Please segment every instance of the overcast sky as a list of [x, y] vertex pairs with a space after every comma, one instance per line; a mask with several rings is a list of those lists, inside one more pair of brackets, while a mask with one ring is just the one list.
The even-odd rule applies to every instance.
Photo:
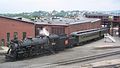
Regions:
[[103, 11], [116, 10], [120, 10], [120, 0], [1, 0], [0, 3], [0, 13], [12, 13], [25, 12], [29, 12], [41, 10], [46, 11], [58, 10], [56, 11], [65, 10], [82, 10], [97, 11]]

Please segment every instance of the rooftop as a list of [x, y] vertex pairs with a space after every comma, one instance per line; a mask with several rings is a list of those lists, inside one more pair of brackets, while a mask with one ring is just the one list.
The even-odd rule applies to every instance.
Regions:
[[49, 20], [45, 19], [47, 20], [41, 20], [43, 21], [40, 20], [33, 23], [38, 24], [51, 25], [65, 25], [66, 26], [76, 24], [82, 23], [91, 22], [91, 23], [94, 22], [101, 20], [97, 18], [88, 18], [82, 17], [80, 18], [73, 19], [65, 18], [53, 19]]
[[3, 16], [0, 16], [0, 18], [3, 18], [13, 20], [23, 22], [23, 23], [34, 24], [33, 21], [23, 20], [21, 19], [23, 18], [15, 18]]
[[111, 16], [120, 16], [120, 14], [111, 14]]
[[66, 26], [76, 24], [83, 23], [92, 22], [90, 23], [98, 21], [101, 19], [96, 18], [92, 18], [78, 17], [73, 19], [67, 18], [60, 18], [62, 17], [56, 18], [47, 18], [37, 19], [33, 21], [32, 20], [20, 17], [15, 17], [11, 18], [11, 17], [0, 16], [0, 17], [13, 20], [20, 21], [25, 23], [34, 24], [48, 25], [59, 25]]
[[106, 14], [100, 13], [88, 13], [84, 15], [95, 16], [110, 16], [110, 14]]
[[84, 15], [95, 16], [120, 16], [120, 14], [110, 14], [98, 13], [87, 13]]

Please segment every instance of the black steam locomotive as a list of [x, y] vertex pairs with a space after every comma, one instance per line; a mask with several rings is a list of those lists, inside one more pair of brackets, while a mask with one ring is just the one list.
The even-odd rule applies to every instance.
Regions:
[[68, 39], [69, 38], [65, 35], [50, 35], [49, 37], [45, 36], [41, 36], [34, 38], [28, 38], [22, 41], [16, 40], [18, 39], [11, 40], [10, 44], [9, 47], [10, 45], [8, 52], [7, 50], [6, 59], [9, 60], [14, 60], [23, 58], [32, 56], [37, 55], [44, 54], [48, 53], [46, 54], [50, 53], [48, 54], [55, 54], [56, 52], [64, 50], [66, 47], [70, 47], [70, 44], [68, 43], [71, 39], [70, 38]]

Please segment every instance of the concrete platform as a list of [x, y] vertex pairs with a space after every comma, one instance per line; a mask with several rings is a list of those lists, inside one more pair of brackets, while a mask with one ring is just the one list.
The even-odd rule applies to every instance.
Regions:
[[120, 48], [120, 45], [103, 45], [94, 47], [96, 49], [105, 49], [116, 48]]
[[120, 59], [114, 59], [112, 60], [106, 60], [97, 62], [91, 63], [89, 64], [93, 67], [100, 67], [105, 66], [116, 65], [120, 64]]

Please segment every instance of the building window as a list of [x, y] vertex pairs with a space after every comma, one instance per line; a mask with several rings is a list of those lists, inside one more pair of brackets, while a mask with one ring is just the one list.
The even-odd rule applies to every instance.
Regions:
[[65, 34], [65, 28], [63, 27], [52, 27], [52, 33], [55, 34]]
[[115, 21], [118, 21], [116, 20], [118, 19], [114, 18]]
[[5, 40], [3, 39], [1, 39], [1, 46], [4, 46], [5, 44]]
[[119, 16], [114, 16], [114, 18], [119, 18]]
[[28, 33], [24, 32], [23, 33], [23, 41], [26, 37], [26, 34]]
[[14, 39], [18, 39], [18, 33], [16, 32], [14, 32]]
[[7, 42], [10, 42], [10, 33], [7, 33]]

